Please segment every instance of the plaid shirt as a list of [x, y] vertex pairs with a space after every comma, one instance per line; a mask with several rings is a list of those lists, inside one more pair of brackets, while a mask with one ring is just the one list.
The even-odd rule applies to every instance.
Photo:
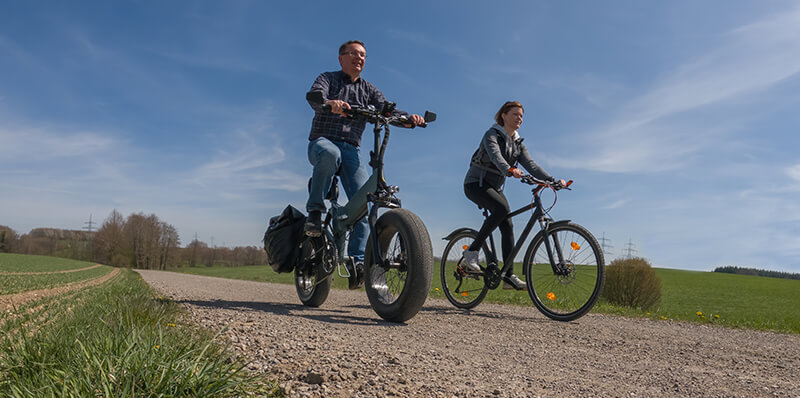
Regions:
[[[356, 82], [352, 82], [350, 76], [341, 71], [335, 72], [325, 72], [318, 76], [312, 86], [310, 91], [321, 91], [325, 101], [336, 99], [344, 101], [351, 105], [362, 107], [373, 105], [378, 109], [382, 108], [385, 99], [382, 93], [373, 85], [360, 77]], [[309, 141], [321, 137], [339, 141], [343, 141], [359, 147], [366, 122], [364, 119], [347, 117], [327, 112], [322, 112], [319, 105], [309, 103], [315, 111], [310, 133]], [[404, 114], [406, 113], [397, 111], [396, 113]]]

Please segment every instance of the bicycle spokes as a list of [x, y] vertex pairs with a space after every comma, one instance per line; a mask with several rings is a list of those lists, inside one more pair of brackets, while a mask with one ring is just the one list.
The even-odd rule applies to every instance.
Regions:
[[562, 224], [548, 229], [547, 237], [534, 243], [525, 264], [527, 279], [532, 300], [542, 312], [554, 319], [567, 320], [580, 316], [591, 308], [599, 295], [603, 279], [603, 259], [596, 240], [583, 228], [575, 224]]
[[[469, 272], [464, 262], [463, 252], [469, 248], [474, 240], [474, 234], [466, 231], [453, 237], [446, 247], [441, 260], [440, 278], [445, 295], [452, 304], [460, 308], [472, 308], [482, 301], [488, 290], [483, 280], [484, 272], [477, 273]], [[482, 270], [486, 270], [486, 250], [481, 250], [478, 261]]]

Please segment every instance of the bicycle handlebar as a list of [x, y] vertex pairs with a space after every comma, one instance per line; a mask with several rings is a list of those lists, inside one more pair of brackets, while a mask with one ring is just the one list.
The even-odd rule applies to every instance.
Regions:
[[544, 187], [549, 187], [557, 191], [563, 189], [570, 190], [572, 189], [568, 187], [573, 183], [573, 180], [569, 180], [563, 186], [558, 180], [552, 181], [547, 181], [539, 179], [531, 175], [528, 174], [521, 176], [520, 181], [523, 183], [530, 185], [536, 185]]
[[[396, 104], [391, 102], [386, 102], [380, 111], [371, 105], [367, 107], [352, 106], [344, 111], [349, 117], [353, 117], [357, 116], [364, 117], [370, 123], [376, 124], [380, 122], [400, 127], [413, 128], [417, 126], [425, 128], [427, 124], [436, 120], [436, 114], [426, 110], [424, 117], [424, 123], [415, 126], [407, 115], [395, 115], [394, 113]], [[324, 112], [331, 112], [331, 106], [324, 103], [324, 98], [321, 91], [311, 91], [306, 94], [306, 99], [311, 103], [319, 104]], [[409, 123], [412, 127], [406, 127]]]

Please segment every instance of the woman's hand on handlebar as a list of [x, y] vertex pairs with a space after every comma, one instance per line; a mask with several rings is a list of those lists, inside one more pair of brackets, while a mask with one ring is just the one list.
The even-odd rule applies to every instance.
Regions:
[[349, 110], [351, 109], [350, 105], [346, 102], [341, 100], [327, 100], [324, 104], [331, 106], [331, 112], [337, 114], [344, 116], [348, 116], [345, 110]]
[[517, 168], [513, 168], [509, 169], [510, 176], [512, 176], [515, 178], [521, 178], [524, 174], [524, 173], [521, 169]]

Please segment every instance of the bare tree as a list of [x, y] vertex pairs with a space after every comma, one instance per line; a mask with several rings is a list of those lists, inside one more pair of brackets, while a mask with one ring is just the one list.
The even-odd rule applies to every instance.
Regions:
[[159, 269], [166, 269], [168, 265], [174, 265], [177, 258], [177, 250], [180, 240], [177, 231], [174, 226], [164, 222], [159, 222], [160, 236], [159, 242], [160, 248]]
[[125, 225], [125, 221], [122, 215], [115, 209], [111, 213], [105, 220], [100, 228], [95, 234], [93, 240], [94, 254], [96, 261], [109, 265], [121, 267], [127, 267], [131, 266], [130, 256], [126, 254], [129, 250], [129, 246], [124, 234]]
[[14, 252], [18, 237], [15, 231], [8, 227], [0, 225], [0, 252]]

